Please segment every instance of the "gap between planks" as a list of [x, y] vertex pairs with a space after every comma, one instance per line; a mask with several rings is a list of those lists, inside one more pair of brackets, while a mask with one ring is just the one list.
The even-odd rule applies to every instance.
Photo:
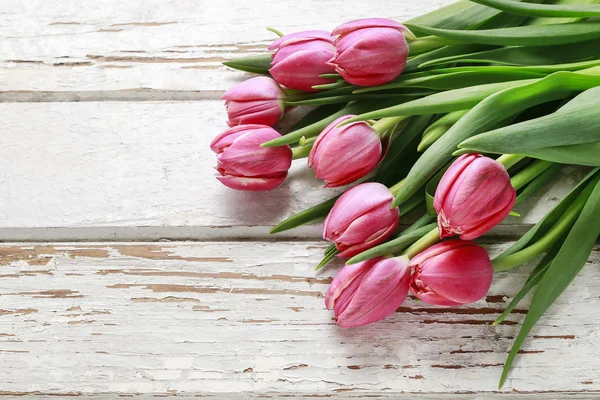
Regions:
[[164, 101], [173, 102], [182, 101], [180, 102], [215, 100], [220, 100], [225, 92], [218, 90], [160, 90], [147, 88], [134, 89], [110, 90], [80, 91], [36, 91], [24, 90], [0, 91], [0, 103], [54, 102], [134, 102], [153, 101], [157, 102]]
[[[191, 226], [173, 226], [105, 227], [84, 227], [70, 228], [66, 227], [0, 228], [0, 243], [33, 242], [134, 242], [175, 242], [179, 241], [192, 242], [223, 241], [235, 241], [240, 242], [249, 241], [274, 242], [322, 240], [322, 229], [320, 224], [300, 227], [293, 230], [272, 235], [267, 234], [271, 226], [215, 226], [211, 227]], [[531, 225], [501, 225], [494, 228], [491, 233], [483, 237], [479, 241], [485, 243], [495, 243], [516, 240], [531, 228]]]

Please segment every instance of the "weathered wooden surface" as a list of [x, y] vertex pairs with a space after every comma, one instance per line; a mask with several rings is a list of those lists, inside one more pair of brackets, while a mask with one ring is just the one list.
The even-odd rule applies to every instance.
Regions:
[[231, 58], [263, 52], [275, 35], [264, 28], [271, 26], [287, 32], [309, 29], [332, 29], [344, 21], [369, 16], [384, 16], [403, 21], [453, 2], [449, 0], [393, 1], [364, 2], [359, 0], [299, 1], [294, 2], [271, 0], [255, 2], [240, 0], [213, 1], [209, 0], [150, 0], [82, 2], [78, 1], [21, 0], [12, 2], [0, 12], [0, 28], [3, 36], [0, 42], [0, 98], [31, 100], [50, 99], [66, 101], [81, 98], [105, 99], [106, 94], [97, 91], [121, 91], [110, 96], [152, 99], [216, 98], [212, 91], [222, 91], [245, 76], [222, 67], [221, 62]]
[[[600, 391], [597, 318], [599, 253], [595, 251], [589, 265], [533, 332], [534, 338], [527, 341], [504, 390], [494, 392], [501, 367], [526, 310], [527, 301], [499, 328], [490, 324], [524, 282], [527, 270], [497, 275], [489, 297], [469, 307], [453, 309], [431, 308], [411, 299], [396, 314], [380, 324], [353, 330], [337, 329], [323, 303], [323, 294], [335, 269], [315, 276], [313, 268], [323, 254], [317, 226], [300, 229], [282, 237], [298, 236], [311, 241], [265, 242], [267, 229], [281, 219], [331, 196], [298, 160], [284, 186], [270, 193], [238, 193], [222, 187], [213, 177], [214, 156], [208, 149], [208, 142], [225, 127], [221, 96], [225, 88], [249, 76], [221, 66], [223, 60], [263, 52], [273, 36], [263, 28], [271, 25], [285, 32], [318, 28], [329, 29], [349, 19], [382, 15], [402, 21], [452, 2], [448, 0], [394, 1], [277, 1], [111, 0], [94, 2], [43, 0], [14, 0], [0, 6], [0, 241], [143, 241], [163, 238], [213, 240], [194, 243], [7, 243], [0, 245], [0, 396], [36, 399], [76, 396], [104, 399], [169, 397], [218, 399], [303, 397], [421, 399], [508, 398], [538, 399], [597, 398]], [[522, 205], [522, 218], [509, 220], [495, 233], [516, 235], [538, 220], [570, 187], [581, 172], [567, 167], [554, 185], [538, 196], [539, 206]], [[492, 244], [492, 253], [508, 244]]]
[[[458, 308], [437, 308], [409, 299], [397, 313], [378, 324], [351, 330], [337, 329], [324, 305], [323, 295], [337, 267], [315, 276], [312, 269], [326, 247], [320, 242], [205, 242], [201, 243], [95, 244], [6, 244], [0, 246], [0, 383], [2, 390], [9, 393], [147, 393], [164, 394], [250, 392], [254, 394], [293, 393], [327, 397], [342, 393], [389, 396], [399, 392], [480, 394], [494, 390], [508, 350], [527, 309], [525, 301], [500, 327], [490, 324], [520, 287], [527, 275], [528, 268], [498, 275], [487, 298], [471, 306]], [[598, 267], [600, 263], [599, 247], [582, 273], [546, 317], [541, 320], [525, 344], [503, 393], [599, 392], [600, 357], [596, 351], [600, 297]], [[487, 246], [494, 255], [508, 244]]]

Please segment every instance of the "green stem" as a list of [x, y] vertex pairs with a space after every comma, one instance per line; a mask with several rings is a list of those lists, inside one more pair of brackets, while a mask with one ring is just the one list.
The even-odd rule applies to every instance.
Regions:
[[339, 80], [337, 81], [332, 83], [312, 86], [314, 87], [311, 87], [316, 90], [329, 90], [341, 88], [348, 86], [347, 82], [343, 80]]
[[429, 232], [403, 252], [402, 255], [405, 255], [411, 258], [428, 248], [437, 243], [440, 242], [438, 227], [437, 226]]
[[515, 190], [518, 190], [534, 179], [551, 166], [554, 164], [548, 161], [542, 160], [537, 160], [528, 167], [511, 178], [511, 183]]
[[404, 179], [403, 179], [389, 189], [393, 196], [395, 196], [400, 192]]
[[308, 157], [313, 146], [313, 143], [309, 143], [305, 145], [292, 148], [293, 157], [293, 161], [294, 160], [300, 159]]
[[505, 271], [513, 268], [532, 260], [546, 251], [570, 228], [577, 218], [585, 205], [590, 194], [595, 185], [588, 185], [571, 204], [561, 217], [548, 231], [548, 232], [532, 245], [520, 251], [504, 257], [494, 259], [492, 263], [495, 272]]
[[516, 164], [520, 161], [525, 158], [525, 156], [513, 154], [504, 154], [495, 160], [504, 166], [507, 170]]
[[395, 117], [383, 118], [376, 122], [372, 127], [380, 137], [384, 137], [390, 134], [395, 128], [399, 123], [408, 118], [409, 117], [403, 116]]
[[265, 29], [267, 29], [267, 30], [276, 34], [277, 36], [282, 37], [285, 35], [280, 31], [275, 28], [269, 27]]
[[409, 49], [409, 53], [410, 57], [436, 50], [449, 44], [452, 44], [452, 41], [438, 37], [434, 36], [428, 36], [424, 37], [418, 38], [416, 40], [408, 41]]

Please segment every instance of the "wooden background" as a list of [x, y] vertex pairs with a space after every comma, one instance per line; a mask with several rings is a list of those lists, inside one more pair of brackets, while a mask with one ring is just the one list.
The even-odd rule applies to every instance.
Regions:
[[[463, 308], [437, 308], [409, 299], [396, 314], [377, 324], [352, 330], [337, 329], [324, 305], [324, 292], [340, 264], [317, 275], [313, 270], [325, 247], [317, 225], [272, 238], [267, 228], [283, 218], [331, 196], [305, 167], [304, 161], [296, 161], [287, 183], [271, 193], [239, 193], [223, 187], [214, 178], [214, 157], [207, 145], [226, 126], [221, 96], [229, 86], [250, 76], [222, 67], [222, 60], [263, 52], [274, 36], [263, 28], [271, 26], [286, 32], [317, 28], [330, 29], [347, 20], [369, 16], [385, 16], [403, 21], [451, 2], [447, 0], [323, 1], [254, 1], [140, 0], [116, 1], [0, 0], [0, 242], [0, 340], [0, 397], [95, 396], [99, 398], [202, 397], [222, 399], [299, 397], [436, 399], [441, 398], [597, 398], [600, 387], [598, 341], [600, 322], [600, 254], [597, 248], [584, 271], [531, 333], [502, 392], [495, 390], [502, 365], [527, 309], [526, 301], [499, 327], [490, 325], [522, 285], [530, 267], [496, 275], [490, 294], [478, 303]], [[510, 244], [510, 237], [523, 232], [564, 195], [582, 171], [565, 167], [559, 180], [538, 197], [539, 206], [522, 205], [522, 218], [511, 218], [482, 241], [494, 255]]]

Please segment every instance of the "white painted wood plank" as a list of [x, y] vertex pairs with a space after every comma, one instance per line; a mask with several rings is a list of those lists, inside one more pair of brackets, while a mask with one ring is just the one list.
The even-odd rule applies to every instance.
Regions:
[[[435, 393], [458, 394], [453, 398], [464, 398], [470, 393], [476, 398], [495, 391], [502, 365], [527, 307], [522, 303], [504, 325], [495, 327], [490, 324], [522, 285], [530, 268], [495, 275], [493, 286], [487, 298], [466, 308], [436, 308], [410, 298], [397, 313], [380, 323], [351, 330], [337, 329], [324, 305], [323, 296], [334, 270], [315, 276], [313, 269], [325, 247], [322, 242], [244, 242], [185, 243], [3, 244], [0, 251], [0, 394], [89, 394], [100, 393], [195, 394], [225, 398], [241, 392], [257, 395], [290, 394], [301, 395], [397, 398], [398, 394], [428, 393], [431, 399]], [[597, 372], [600, 367], [597, 345], [600, 322], [596, 312], [600, 306], [600, 248], [595, 250], [588, 266], [531, 333], [502, 394], [530, 393], [535, 398], [567, 398], [567, 392], [597, 393], [600, 389]], [[493, 255], [509, 244], [487, 245]]]
[[[243, 74], [229, 70], [221, 65], [222, 61], [236, 57], [264, 52], [274, 36], [266, 27], [276, 27], [285, 32], [309, 29], [331, 29], [348, 20], [373, 16], [383, 16], [403, 21], [451, 3], [451, 0], [391, 1], [366, 2], [361, 0], [295, 1], [292, 6], [288, 1], [266, 0], [249, 2], [242, 0], [211, 1], [183, 0], [172, 1], [152, 0], [82, 2], [78, 1], [19, 0], [10, 2], [0, 13], [0, 99], [37, 99], [40, 94], [26, 92], [64, 92], [45, 94], [50, 98], [60, 100], [76, 98], [79, 91], [102, 91], [152, 89], [163, 91], [225, 90], [234, 82], [244, 78]], [[166, 94], [146, 93], [147, 97], [162, 100]]]
[[[266, 237], [269, 228], [284, 218], [329, 198], [338, 192], [321, 188], [322, 182], [315, 179], [303, 160], [296, 160], [285, 184], [273, 191], [255, 193], [235, 191], [222, 186], [215, 178], [215, 156], [209, 149], [209, 143], [225, 126], [225, 112], [220, 100], [194, 102], [1, 103], [0, 111], [3, 118], [0, 131], [0, 240], [116, 240], [201, 239], [222, 237]], [[523, 217], [507, 219], [505, 228], [495, 231], [516, 233], [514, 226], [527, 226], [538, 221], [558, 199], [562, 197], [581, 174], [580, 170], [567, 167], [554, 186], [520, 209]], [[287, 234], [316, 238], [320, 236], [320, 228], [316, 226]]]

